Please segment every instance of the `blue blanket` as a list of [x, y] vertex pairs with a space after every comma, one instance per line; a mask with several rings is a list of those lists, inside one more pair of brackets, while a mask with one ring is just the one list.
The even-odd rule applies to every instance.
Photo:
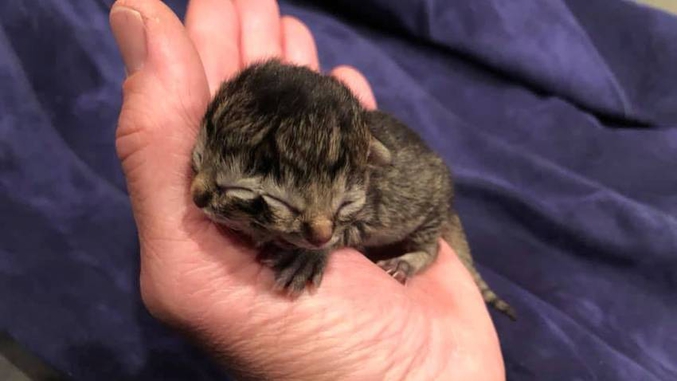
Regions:
[[[510, 380], [676, 380], [677, 376], [677, 48], [677, 18], [621, 0], [470, 0], [334, 0], [330, 4], [281, 0], [282, 12], [304, 19], [316, 36], [323, 67], [349, 63], [363, 71], [373, 85], [380, 107], [395, 114], [418, 131], [455, 168], [459, 206], [480, 270], [491, 285], [520, 312], [517, 324], [494, 314]], [[0, 326], [36, 354], [77, 380], [213, 380], [225, 377], [206, 357], [154, 321], [143, 308], [138, 292], [138, 247], [134, 224], [113, 142], [123, 71], [106, 19], [112, 1], [7, 0], [0, 2]], [[186, 1], [167, 1], [182, 17]]]

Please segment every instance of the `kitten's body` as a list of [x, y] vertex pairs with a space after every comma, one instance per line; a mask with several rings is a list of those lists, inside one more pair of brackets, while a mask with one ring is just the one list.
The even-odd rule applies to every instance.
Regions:
[[426, 268], [437, 256], [439, 237], [444, 238], [455, 250], [473, 276], [488, 303], [514, 318], [514, 310], [491, 291], [474, 267], [460, 220], [452, 207], [453, 189], [450, 171], [442, 160], [411, 130], [383, 112], [364, 110], [349, 90], [335, 80], [303, 68], [290, 66], [272, 61], [249, 68], [222, 87], [207, 111], [194, 153], [193, 165], [196, 173], [191, 189], [195, 203], [214, 220], [246, 234], [259, 244], [278, 248], [264, 261], [276, 270], [278, 286], [293, 293], [302, 291], [310, 281], [319, 286], [328, 255], [334, 249], [345, 246], [357, 248], [365, 252], [395, 244], [402, 252], [397, 256], [377, 263], [401, 282]]

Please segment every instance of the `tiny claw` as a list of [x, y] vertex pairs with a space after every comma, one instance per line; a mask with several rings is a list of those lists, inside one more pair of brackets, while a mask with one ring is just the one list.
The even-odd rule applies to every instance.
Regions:
[[398, 270], [393, 273], [395, 274], [391, 274], [393, 278], [402, 284], [405, 285], [407, 281], [407, 277], [406, 273], [400, 270]]
[[297, 298], [298, 297], [306, 290], [305, 285], [300, 285], [302, 286], [295, 285], [292, 280], [292, 283], [286, 288], [286, 292], [287, 296], [293, 299]]
[[288, 281], [279, 277], [276, 277], [275, 282], [273, 288], [276, 291], [281, 291], [285, 289], [286, 289], [287, 282]]
[[276, 274], [273, 289], [279, 292], [283, 292], [288, 296], [292, 298], [296, 298], [306, 290], [311, 290], [311, 283], [314, 288], [318, 288], [322, 280], [322, 276], [326, 263], [326, 256], [324, 253], [296, 251], [297, 252], [279, 252], [269, 258], [264, 258], [261, 263], [268, 264], [272, 267]]
[[402, 284], [406, 284], [408, 278], [412, 268], [410, 264], [404, 260], [399, 258], [390, 259], [378, 262], [378, 265], [389, 275]]
[[324, 272], [325, 271], [316, 271], [312, 278], [311, 282], [314, 288], [316, 289], [320, 287], [323, 278]]
[[267, 267], [272, 268], [275, 266], [275, 260], [270, 257], [261, 257], [260, 262], [263, 265]]

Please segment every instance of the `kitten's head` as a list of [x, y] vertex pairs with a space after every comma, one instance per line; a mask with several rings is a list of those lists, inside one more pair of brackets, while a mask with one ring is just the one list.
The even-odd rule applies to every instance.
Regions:
[[248, 68], [223, 86], [207, 110], [193, 155], [194, 179], [191, 188], [193, 200], [211, 219], [259, 239], [274, 240], [305, 248], [321, 248], [331, 246], [338, 240], [344, 229], [358, 217], [365, 204], [370, 171], [376, 166], [389, 162], [390, 154], [384, 146], [372, 137], [366, 124], [365, 111], [351, 92], [337, 81], [303, 68], [283, 65], [273, 61]]

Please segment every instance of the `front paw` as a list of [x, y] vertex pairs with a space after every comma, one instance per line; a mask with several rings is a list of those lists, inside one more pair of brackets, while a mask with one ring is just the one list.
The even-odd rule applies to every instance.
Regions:
[[407, 280], [424, 269], [434, 260], [434, 256], [425, 251], [413, 251], [390, 259], [378, 261], [377, 264], [396, 280], [403, 284], [406, 284]]
[[275, 289], [280, 291], [284, 290], [289, 295], [293, 297], [300, 295], [306, 288], [310, 284], [316, 288], [320, 286], [327, 260], [327, 254], [322, 252], [317, 252], [302, 250], [293, 250], [289, 251], [281, 251], [268, 255], [262, 262], [272, 268], [275, 273]]
[[405, 260], [400, 257], [390, 259], [378, 261], [377, 264], [380, 267], [396, 280], [402, 284], [406, 284], [407, 279], [412, 275], [412, 268], [410, 264]]

